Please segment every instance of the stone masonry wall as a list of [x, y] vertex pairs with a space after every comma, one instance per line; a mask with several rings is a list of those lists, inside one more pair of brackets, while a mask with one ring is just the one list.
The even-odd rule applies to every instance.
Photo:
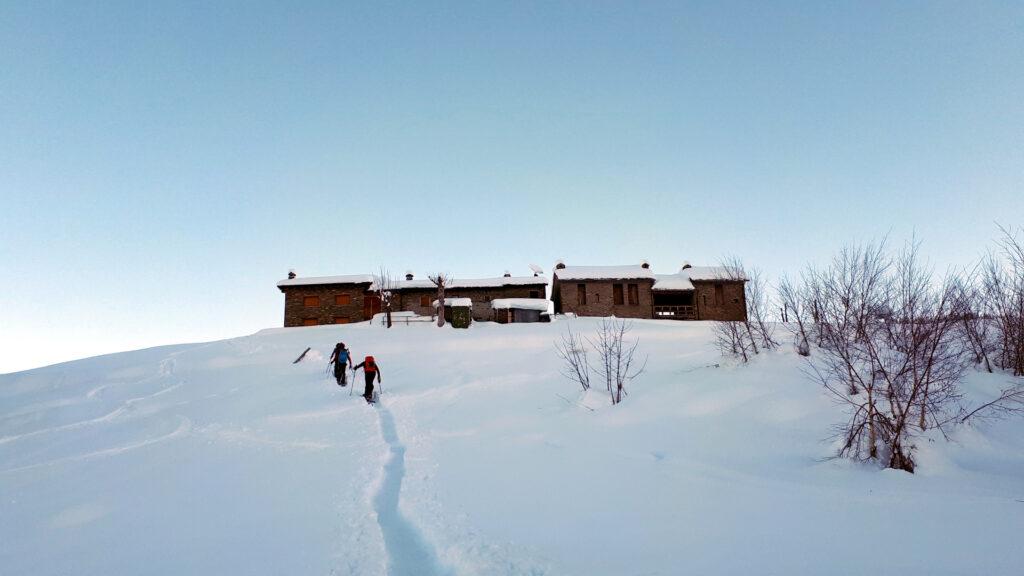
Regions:
[[[697, 320], [733, 320], [737, 321], [746, 319], [745, 284], [741, 282], [693, 282], [695, 289], [695, 303], [697, 307]], [[724, 303], [720, 305], [715, 304], [715, 284], [721, 284], [723, 289]]]
[[[365, 291], [370, 285], [345, 285], [341, 286], [293, 286], [284, 288], [285, 302], [284, 327], [303, 326], [306, 319], [316, 319], [318, 324], [335, 324], [335, 318], [347, 318], [351, 323], [367, 320], [364, 316], [363, 311]], [[304, 300], [305, 296], [319, 296], [319, 306], [313, 307], [304, 306]], [[335, 305], [335, 295], [347, 294], [350, 298], [350, 304], [344, 305]]]
[[[593, 316], [600, 317], [615, 316], [621, 318], [639, 318], [646, 319], [653, 318], [653, 280], [593, 280], [567, 281], [559, 280], [562, 313], [574, 313], [580, 316]], [[637, 305], [629, 305], [628, 284], [637, 284], [639, 301]], [[623, 305], [614, 304], [613, 285], [623, 284]], [[586, 305], [578, 305], [577, 300], [577, 284], [584, 284], [586, 293]]]

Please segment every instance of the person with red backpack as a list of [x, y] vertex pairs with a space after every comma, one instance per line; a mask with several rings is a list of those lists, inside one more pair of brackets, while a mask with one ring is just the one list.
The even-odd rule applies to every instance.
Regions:
[[365, 377], [365, 384], [364, 397], [368, 403], [372, 403], [374, 400], [373, 394], [374, 390], [374, 378], [379, 384], [382, 380], [379, 366], [375, 361], [374, 356], [366, 356], [364, 362], [352, 367], [353, 375], [359, 368], [363, 368]]

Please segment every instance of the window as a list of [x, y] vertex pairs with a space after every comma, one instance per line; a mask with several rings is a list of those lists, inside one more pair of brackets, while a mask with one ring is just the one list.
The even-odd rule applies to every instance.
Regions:
[[425, 308], [430, 307], [431, 304], [431, 300], [429, 295], [422, 295], [420, 298], [420, 306]]
[[724, 296], [724, 289], [722, 284], [714, 284], [714, 301], [715, 305], [723, 305], [725, 301]]
[[303, 299], [303, 305], [306, 307], [316, 307], [320, 305], [319, 296], [305, 296]]
[[318, 320], [315, 318], [306, 318], [304, 319], [303, 320], [303, 326], [314, 326], [318, 325]]
[[335, 305], [347, 305], [351, 304], [351, 296], [347, 294], [335, 295]]
[[[618, 305], [623, 305], [624, 303], [623, 284], [613, 284], [613, 304]], [[630, 288], [634, 287], [630, 284]], [[631, 294], [632, 297], [632, 291]]]
[[334, 324], [348, 324], [351, 320], [347, 317], [334, 317]]
[[587, 304], [586, 291], [586, 284], [577, 284], [577, 304], [582, 306]]
[[536, 290], [533, 290], [529, 291], [529, 297], [532, 298], [540, 298], [539, 293], [540, 292]]
[[628, 284], [628, 293], [629, 305], [634, 306], [639, 305], [639, 297], [638, 284]]

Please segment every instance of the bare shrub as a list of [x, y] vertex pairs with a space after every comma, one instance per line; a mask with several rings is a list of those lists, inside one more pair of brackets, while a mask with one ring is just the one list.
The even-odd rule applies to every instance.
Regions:
[[795, 285], [784, 275], [778, 284], [778, 298], [781, 306], [783, 322], [793, 335], [797, 353], [802, 356], [809, 356], [811, 339], [809, 333], [813, 326], [812, 305], [807, 291], [800, 285]]
[[738, 358], [745, 362], [749, 361], [750, 355], [757, 352], [751, 350], [751, 342], [745, 329], [745, 323], [740, 321], [720, 321], [715, 323], [713, 327], [716, 343], [723, 356], [733, 356]]
[[822, 339], [820, 359], [811, 364], [813, 374], [836, 399], [850, 408], [849, 421], [839, 428], [843, 442], [839, 455], [858, 459], [883, 461], [887, 467], [913, 472], [915, 468], [913, 455], [915, 438], [931, 427], [944, 430], [963, 413], [959, 384], [967, 364], [957, 329], [961, 316], [957, 284], [949, 279], [935, 284], [932, 272], [920, 263], [917, 243], [912, 243], [895, 258], [888, 257], [883, 243], [844, 248], [828, 268], [814, 275], [820, 292], [817, 327]]
[[745, 282], [745, 314], [743, 320], [716, 321], [714, 328], [717, 344], [723, 355], [731, 355], [739, 358], [746, 363], [752, 354], [756, 355], [763, 349], [768, 350], [776, 348], [778, 344], [774, 336], [774, 326], [768, 321], [768, 314], [771, 306], [769, 302], [765, 282], [759, 270], [753, 269], [748, 272], [739, 258], [733, 257], [725, 260], [722, 265], [722, 280]]
[[588, 361], [588, 353], [585, 340], [581, 335], [573, 332], [569, 327], [566, 333], [562, 335], [561, 342], [556, 344], [556, 351], [563, 362], [562, 373], [565, 377], [581, 386], [584, 391], [590, 390], [590, 367]]
[[992, 319], [995, 342], [994, 360], [1000, 368], [1012, 372], [1016, 377], [1024, 376], [1024, 243], [1020, 240], [1008, 229], [999, 227], [1003, 235], [995, 252], [989, 254], [982, 265], [982, 291], [984, 295], [987, 309]]
[[646, 359], [640, 368], [634, 367], [636, 351], [640, 340], [627, 341], [627, 336], [633, 327], [631, 322], [612, 318], [603, 320], [600, 325], [595, 340], [589, 342], [597, 351], [597, 365], [592, 368], [605, 382], [613, 405], [620, 403], [624, 395], [628, 395], [626, 385], [642, 373], [646, 365]]

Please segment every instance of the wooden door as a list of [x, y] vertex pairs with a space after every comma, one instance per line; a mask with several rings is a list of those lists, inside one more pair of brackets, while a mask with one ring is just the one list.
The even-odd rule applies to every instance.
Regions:
[[365, 320], [371, 320], [374, 314], [380, 313], [381, 309], [381, 302], [379, 296], [368, 294], [364, 296], [364, 310], [363, 312]]

